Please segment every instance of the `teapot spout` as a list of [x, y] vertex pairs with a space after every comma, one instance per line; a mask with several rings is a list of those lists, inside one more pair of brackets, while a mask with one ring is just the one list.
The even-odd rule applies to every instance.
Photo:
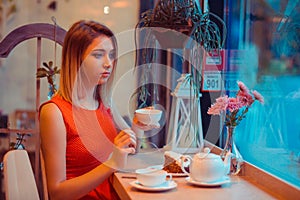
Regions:
[[231, 161], [230, 163], [232, 155], [232, 154], [229, 150], [226, 154], [224, 161], [225, 174], [229, 174], [230, 172], [230, 167]]

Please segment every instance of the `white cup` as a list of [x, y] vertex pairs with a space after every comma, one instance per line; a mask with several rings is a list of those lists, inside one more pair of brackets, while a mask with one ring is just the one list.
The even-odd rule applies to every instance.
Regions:
[[144, 124], [148, 125], [151, 124], [157, 124], [161, 118], [162, 114], [162, 111], [157, 109], [142, 108], [135, 111], [137, 119], [137, 120]]
[[172, 179], [172, 175], [168, 174], [167, 172], [163, 170], [151, 169], [146, 168], [144, 169], [140, 169], [136, 170], [136, 173], [138, 182], [144, 186], [149, 187], [153, 187], [158, 186], [166, 182], [168, 177], [168, 181], [171, 181]]

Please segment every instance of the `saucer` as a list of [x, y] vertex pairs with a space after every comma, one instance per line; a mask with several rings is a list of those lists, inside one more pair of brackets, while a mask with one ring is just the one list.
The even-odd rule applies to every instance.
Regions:
[[225, 176], [220, 179], [220, 180], [212, 182], [201, 182], [193, 180], [191, 177], [187, 177], [186, 180], [189, 183], [194, 184], [192, 185], [203, 186], [211, 187], [215, 186], [219, 186], [226, 183], [230, 183], [230, 178], [227, 176]]
[[[173, 176], [171, 177], [185, 177], [189, 175], [185, 173], [184, 173], [167, 173]], [[158, 170], [163, 169], [163, 165], [153, 165], [155, 166], [150, 166], [146, 168], [155, 169], [160, 169]]]
[[167, 181], [164, 183], [158, 186], [150, 187], [144, 186], [141, 184], [136, 180], [129, 183], [129, 184], [135, 188], [140, 190], [147, 191], [156, 191], [154, 192], [159, 191], [157, 192], [162, 191], [164, 191], [172, 189], [177, 187], [177, 183], [176, 183], [173, 181]]

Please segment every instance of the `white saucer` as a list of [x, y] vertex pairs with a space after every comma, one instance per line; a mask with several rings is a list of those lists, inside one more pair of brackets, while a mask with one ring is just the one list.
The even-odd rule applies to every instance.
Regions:
[[203, 186], [219, 186], [226, 183], [230, 183], [230, 178], [228, 176], [224, 176], [223, 178], [217, 181], [211, 182], [201, 182], [193, 180], [191, 177], [187, 177], [186, 180], [189, 183], [194, 184], [192, 185]]
[[[189, 175], [185, 173], [184, 173], [167, 173], [173, 176], [171, 177], [185, 177]], [[150, 166], [146, 168], [157, 169], [163, 169], [163, 165], [153, 165], [155, 166]]]
[[167, 181], [164, 183], [158, 186], [152, 187], [148, 187], [144, 186], [141, 184], [136, 180], [131, 182], [130, 181], [130, 185], [137, 189], [145, 191], [164, 191], [172, 189], [177, 187], [177, 183], [176, 183], [173, 181]]

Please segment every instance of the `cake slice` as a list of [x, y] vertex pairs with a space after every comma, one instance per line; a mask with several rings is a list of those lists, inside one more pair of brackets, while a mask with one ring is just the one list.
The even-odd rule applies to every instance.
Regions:
[[182, 154], [171, 151], [166, 151], [164, 154], [164, 161], [163, 170], [167, 171], [169, 173], [184, 173], [181, 168], [181, 160]]

